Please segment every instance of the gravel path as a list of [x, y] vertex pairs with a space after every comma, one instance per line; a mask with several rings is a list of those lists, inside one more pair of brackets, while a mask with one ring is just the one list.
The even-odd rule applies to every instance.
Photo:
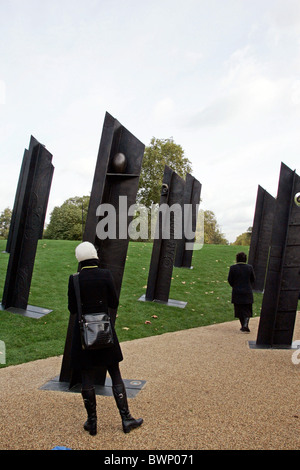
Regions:
[[[259, 318], [253, 318], [250, 322], [251, 334], [244, 334], [239, 331], [239, 323], [235, 321], [121, 343], [124, 357], [121, 367], [123, 378], [146, 380], [146, 384], [136, 397], [128, 400], [132, 416], [145, 418], [142, 427], [126, 435], [122, 432], [120, 419], [113, 397], [97, 396], [98, 416], [98, 435], [91, 436], [83, 430], [82, 426], [86, 416], [80, 394], [74, 393], [40, 390], [41, 386], [59, 374], [62, 357], [55, 357], [0, 369], [0, 449], [47, 450], [59, 445], [76, 450], [92, 449], [119, 450], [141, 450], [292, 449], [300, 449], [299, 429], [300, 417], [300, 366], [292, 362], [293, 350], [274, 350], [249, 349], [248, 340], [256, 340]], [[300, 319], [298, 313], [293, 340], [300, 340]]]

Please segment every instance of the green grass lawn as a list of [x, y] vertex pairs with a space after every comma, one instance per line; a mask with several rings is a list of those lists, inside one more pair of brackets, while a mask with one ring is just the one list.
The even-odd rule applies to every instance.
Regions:
[[[233, 307], [230, 301], [231, 289], [227, 282], [229, 266], [235, 262], [235, 255], [242, 249], [248, 253], [248, 247], [216, 245], [205, 245], [200, 251], [194, 251], [193, 260], [193, 269], [174, 268], [169, 298], [187, 302], [187, 306], [183, 309], [150, 302], [142, 302], [137, 300], [145, 293], [152, 249], [152, 243], [130, 242], [120, 298], [116, 328], [120, 342], [158, 334], [234, 320]], [[1, 367], [63, 354], [69, 315], [67, 307], [67, 288], [69, 275], [77, 271], [77, 262], [74, 255], [75, 248], [79, 242], [70, 241], [40, 240], [38, 245], [29, 300], [30, 305], [53, 309], [51, 313], [37, 320], [0, 310], [0, 339], [6, 343], [6, 364]], [[0, 285], [1, 299], [4, 285], [9, 254], [3, 253], [7, 242], [0, 239]], [[260, 315], [262, 295], [255, 293], [254, 315]]]

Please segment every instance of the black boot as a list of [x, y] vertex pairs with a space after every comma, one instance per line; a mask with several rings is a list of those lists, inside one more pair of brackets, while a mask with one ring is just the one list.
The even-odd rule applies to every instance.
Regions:
[[114, 397], [121, 416], [123, 429], [124, 433], [129, 433], [133, 429], [139, 427], [143, 422], [142, 418], [135, 420], [131, 415], [128, 408], [127, 396], [125, 387], [123, 383], [112, 387]]
[[243, 321], [242, 329], [241, 330], [245, 332], [250, 332], [249, 325], [248, 327], [249, 323], [249, 317], [245, 317]]
[[96, 399], [95, 390], [94, 388], [86, 390], [82, 390], [82, 395], [84, 402], [85, 407], [88, 415], [88, 419], [87, 420], [84, 424], [84, 429], [90, 433], [92, 435], [96, 435], [97, 433], [97, 426], [96, 405]]

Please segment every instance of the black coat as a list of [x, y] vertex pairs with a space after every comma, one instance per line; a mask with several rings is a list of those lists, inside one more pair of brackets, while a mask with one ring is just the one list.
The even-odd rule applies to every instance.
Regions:
[[231, 266], [229, 271], [228, 278], [229, 283], [232, 288], [232, 293], [231, 302], [235, 304], [253, 304], [253, 297], [252, 286], [255, 280], [255, 277], [253, 268], [251, 265], [244, 263], [238, 263]]
[[[118, 305], [118, 300], [112, 276], [109, 270], [100, 268], [96, 265], [95, 260], [88, 260], [81, 264], [82, 269], [79, 274], [79, 279], [82, 308], [82, 314], [102, 312], [110, 313], [108, 309], [116, 309]], [[83, 350], [81, 346], [80, 330], [79, 328], [76, 298], [72, 274], [69, 278], [68, 293], [68, 307], [71, 315], [76, 315], [77, 317], [74, 323], [71, 351], [71, 367], [75, 368], [108, 367], [114, 363], [122, 361], [123, 357], [119, 342], [115, 330], [114, 325], [112, 320], [112, 325], [114, 340], [114, 345], [110, 348], [99, 350]]]

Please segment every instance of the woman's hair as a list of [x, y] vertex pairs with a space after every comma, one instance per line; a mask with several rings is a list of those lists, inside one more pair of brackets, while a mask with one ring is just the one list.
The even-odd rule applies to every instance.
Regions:
[[241, 252], [237, 254], [236, 257], [236, 261], [239, 262], [246, 262], [247, 260], [247, 255], [243, 252]]

